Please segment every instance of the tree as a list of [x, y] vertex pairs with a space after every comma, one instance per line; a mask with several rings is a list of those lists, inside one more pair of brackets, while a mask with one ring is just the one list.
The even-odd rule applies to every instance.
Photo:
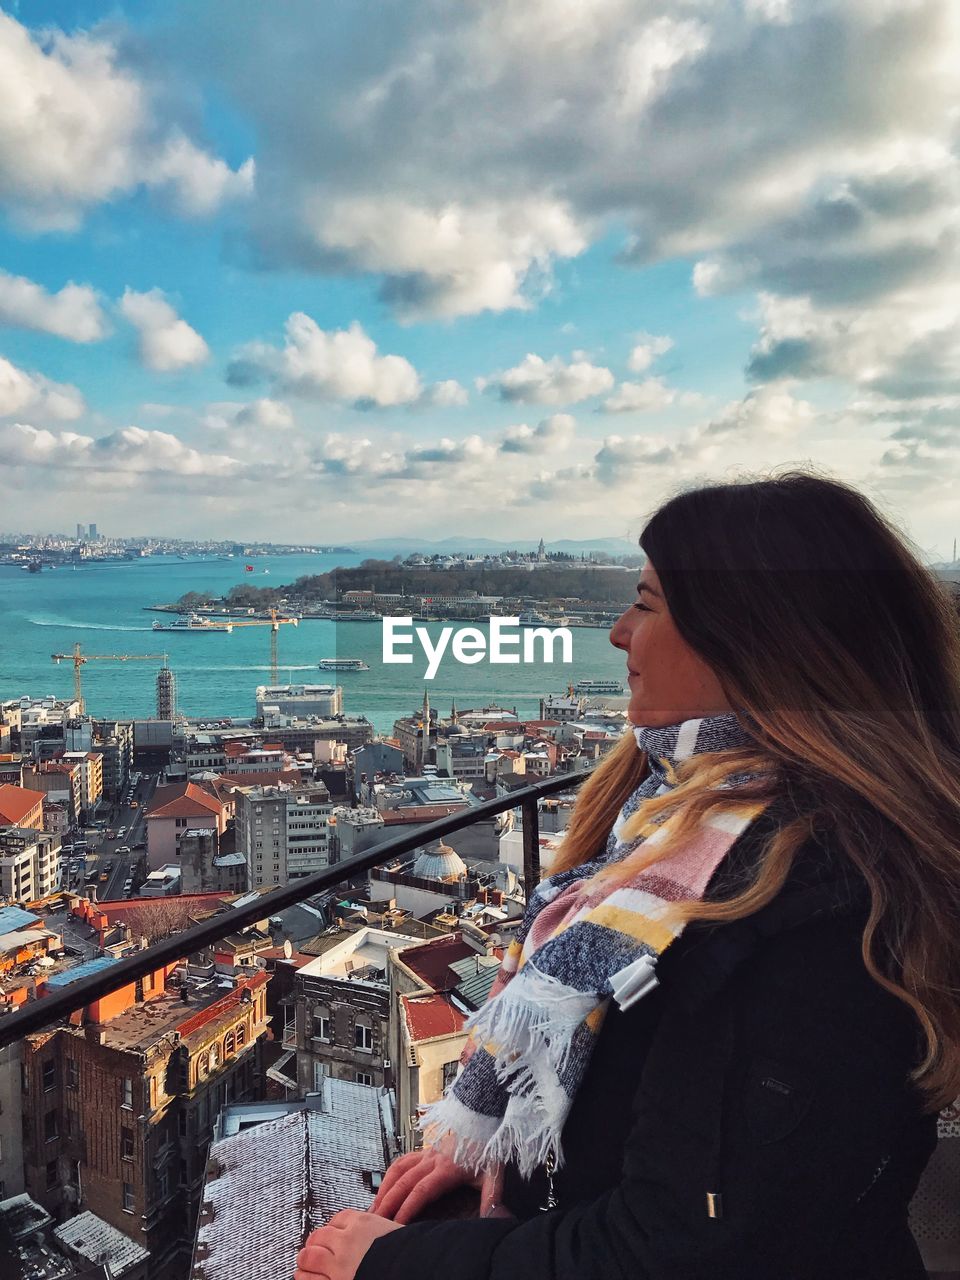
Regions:
[[139, 903], [123, 912], [123, 921], [130, 929], [134, 938], [145, 937], [150, 944], [164, 939], [186, 928], [193, 923], [190, 904], [177, 897], [167, 897]]

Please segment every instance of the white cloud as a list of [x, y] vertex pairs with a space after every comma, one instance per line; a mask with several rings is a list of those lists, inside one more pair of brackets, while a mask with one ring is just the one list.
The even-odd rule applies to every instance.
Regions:
[[560, 405], [576, 403], [608, 391], [613, 385], [614, 379], [609, 369], [594, 365], [587, 358], [575, 359], [567, 365], [558, 355], [547, 361], [535, 354], [528, 353], [516, 367], [484, 379], [477, 379], [478, 389], [496, 392], [501, 400], [512, 403], [530, 403]]
[[220, 158], [209, 155], [180, 133], [176, 133], [167, 140], [145, 178], [147, 185], [167, 190], [176, 209], [188, 217], [207, 217], [213, 214], [227, 201], [251, 196], [254, 190], [255, 162], [249, 157], [235, 172]]
[[573, 257], [586, 247], [584, 235], [561, 202], [538, 199], [476, 203], [472, 208], [450, 200], [433, 206], [387, 198], [323, 197], [307, 200], [306, 229], [325, 255], [350, 263], [357, 270], [384, 273], [388, 278], [383, 294], [405, 321], [432, 316], [452, 316], [530, 306], [524, 289], [534, 268], [547, 269], [552, 256]]
[[225, 455], [200, 453], [172, 434], [131, 426], [97, 438], [68, 432], [56, 433], [25, 424], [16, 423], [0, 426], [0, 457], [5, 464], [85, 470], [99, 472], [166, 473], [186, 477], [235, 477], [243, 470], [239, 461]]
[[535, 428], [523, 423], [509, 428], [500, 444], [500, 452], [505, 453], [535, 454], [541, 455], [548, 449], [565, 449], [572, 440], [575, 432], [576, 420], [569, 414], [558, 413], [542, 420]]
[[264, 379], [272, 382], [280, 392], [309, 398], [347, 401], [362, 407], [372, 406], [385, 407], [415, 403], [423, 392], [417, 371], [405, 358], [394, 355], [379, 356], [375, 343], [355, 321], [347, 330], [324, 331], [305, 313], [293, 313], [285, 325], [286, 343], [282, 349], [262, 343], [252, 343], [240, 350], [228, 369], [228, 382], [235, 386], [247, 386]]
[[457, 380], [444, 380], [426, 388], [422, 394], [418, 403], [425, 406], [446, 408], [461, 407], [467, 404], [469, 400], [469, 393]]
[[145, 367], [156, 372], [171, 372], [201, 364], [209, 358], [210, 352], [206, 342], [187, 322], [180, 318], [159, 288], [141, 293], [127, 289], [119, 303], [120, 313], [138, 330], [139, 340], [138, 345], [140, 358]]
[[604, 413], [647, 412], [662, 409], [672, 404], [678, 394], [658, 377], [651, 377], [640, 383], [628, 382], [621, 382], [616, 393], [604, 401], [601, 407]]
[[633, 372], [638, 373], [646, 371], [657, 358], [672, 349], [674, 344], [671, 337], [664, 335], [645, 334], [638, 335], [638, 342], [632, 349], [628, 358], [628, 368]]
[[38, 229], [72, 229], [80, 223], [85, 209], [131, 192], [141, 185], [166, 184], [182, 210], [193, 215], [212, 213], [222, 201], [248, 191], [253, 179], [252, 168], [244, 166], [235, 174], [220, 160], [202, 152], [176, 129], [165, 135], [153, 117], [153, 93], [131, 69], [122, 66], [118, 47], [109, 38], [82, 33], [71, 36], [52, 29], [33, 34], [9, 14], [0, 14], [0, 199], [18, 220]]
[[0, 271], [0, 325], [48, 333], [79, 343], [89, 343], [103, 338], [109, 329], [95, 291], [89, 286], [69, 283], [53, 294], [31, 280]]
[[28, 413], [42, 420], [71, 421], [81, 416], [85, 408], [84, 400], [78, 389], [68, 384], [56, 383], [39, 374], [25, 372], [0, 355], [0, 418]]
[[270, 431], [288, 429], [294, 425], [294, 418], [289, 406], [283, 402], [261, 397], [240, 408], [234, 420], [240, 426], [248, 426]]

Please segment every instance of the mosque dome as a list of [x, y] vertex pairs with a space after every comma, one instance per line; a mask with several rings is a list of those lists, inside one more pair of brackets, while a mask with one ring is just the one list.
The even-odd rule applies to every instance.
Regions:
[[440, 840], [436, 845], [425, 848], [416, 861], [413, 868], [413, 874], [421, 878], [441, 881], [458, 880], [467, 873], [466, 865], [454, 849]]

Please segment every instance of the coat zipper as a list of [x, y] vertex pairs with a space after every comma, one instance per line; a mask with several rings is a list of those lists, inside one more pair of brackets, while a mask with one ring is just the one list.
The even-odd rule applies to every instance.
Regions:
[[547, 1212], [559, 1206], [555, 1192], [553, 1175], [556, 1170], [556, 1160], [554, 1155], [551, 1151], [547, 1156], [543, 1167], [546, 1173], [548, 1186], [548, 1190], [546, 1202], [539, 1207], [542, 1212]]
[[854, 1201], [855, 1204], [859, 1203], [873, 1187], [891, 1159], [891, 1155], [885, 1155], [881, 1161], [870, 1182], [867, 1186]]

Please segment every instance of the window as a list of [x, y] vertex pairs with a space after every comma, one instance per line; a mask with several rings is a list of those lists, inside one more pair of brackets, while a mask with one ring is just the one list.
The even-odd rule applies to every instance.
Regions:
[[225, 1038], [223, 1049], [225, 1056], [233, 1053], [235, 1048], [235, 1039], [234, 1032], [230, 1031]]
[[134, 1213], [134, 1189], [132, 1184], [125, 1182], [122, 1184], [123, 1204], [123, 1212]]
[[58, 1174], [58, 1164], [57, 1160], [52, 1160], [46, 1164], [46, 1186], [47, 1190], [55, 1188], [58, 1184], [59, 1179]]
[[169, 1169], [165, 1166], [160, 1172], [158, 1176], [157, 1183], [158, 1195], [160, 1199], [164, 1199], [169, 1195], [170, 1189], [170, 1182]]
[[442, 1086], [445, 1091], [456, 1077], [459, 1067], [459, 1060], [454, 1060], [443, 1064], [442, 1075]]
[[158, 1082], [156, 1077], [149, 1077], [149, 1103], [151, 1110], [155, 1108], [157, 1104], [158, 1090]]
[[314, 1015], [313, 1032], [313, 1038], [329, 1041], [333, 1040], [331, 1021], [329, 1014], [329, 1010], [325, 1009], [321, 1011], [315, 1011]]
[[76, 1060], [68, 1058], [66, 1061], [66, 1084], [69, 1089], [75, 1090], [79, 1088], [79, 1073], [78, 1064]]
[[178, 1119], [178, 1129], [180, 1136], [186, 1136], [187, 1132], [187, 1115], [185, 1111], [181, 1109]]
[[373, 1078], [371, 1074], [362, 1072], [356, 1072], [355, 1077], [355, 1082], [365, 1085], [373, 1085]]
[[50, 1060], [43, 1063], [42, 1070], [43, 1088], [45, 1092], [54, 1089], [57, 1083], [56, 1061]]
[[373, 1048], [373, 1034], [372, 1027], [358, 1021], [355, 1027], [355, 1044], [358, 1049], [367, 1052], [372, 1052]]
[[121, 1127], [121, 1158], [125, 1160], [133, 1160], [134, 1156], [134, 1137], [133, 1130], [125, 1126]]
[[236, 1045], [238, 1050], [245, 1043], [246, 1033], [246, 1028], [242, 1025], [238, 1025], [236, 1029]]
[[53, 1109], [46, 1112], [44, 1116], [44, 1137], [45, 1141], [52, 1141], [58, 1137], [57, 1111]]
[[65, 1135], [69, 1137], [75, 1133], [75, 1112], [69, 1109], [65, 1109]]
[[314, 1061], [313, 1068], [313, 1089], [318, 1092], [323, 1090], [323, 1078], [330, 1076], [330, 1071], [329, 1064], [322, 1062]]
[[122, 1106], [126, 1108], [132, 1108], [133, 1104], [133, 1085], [132, 1078], [127, 1077], [123, 1079], [122, 1086]]

